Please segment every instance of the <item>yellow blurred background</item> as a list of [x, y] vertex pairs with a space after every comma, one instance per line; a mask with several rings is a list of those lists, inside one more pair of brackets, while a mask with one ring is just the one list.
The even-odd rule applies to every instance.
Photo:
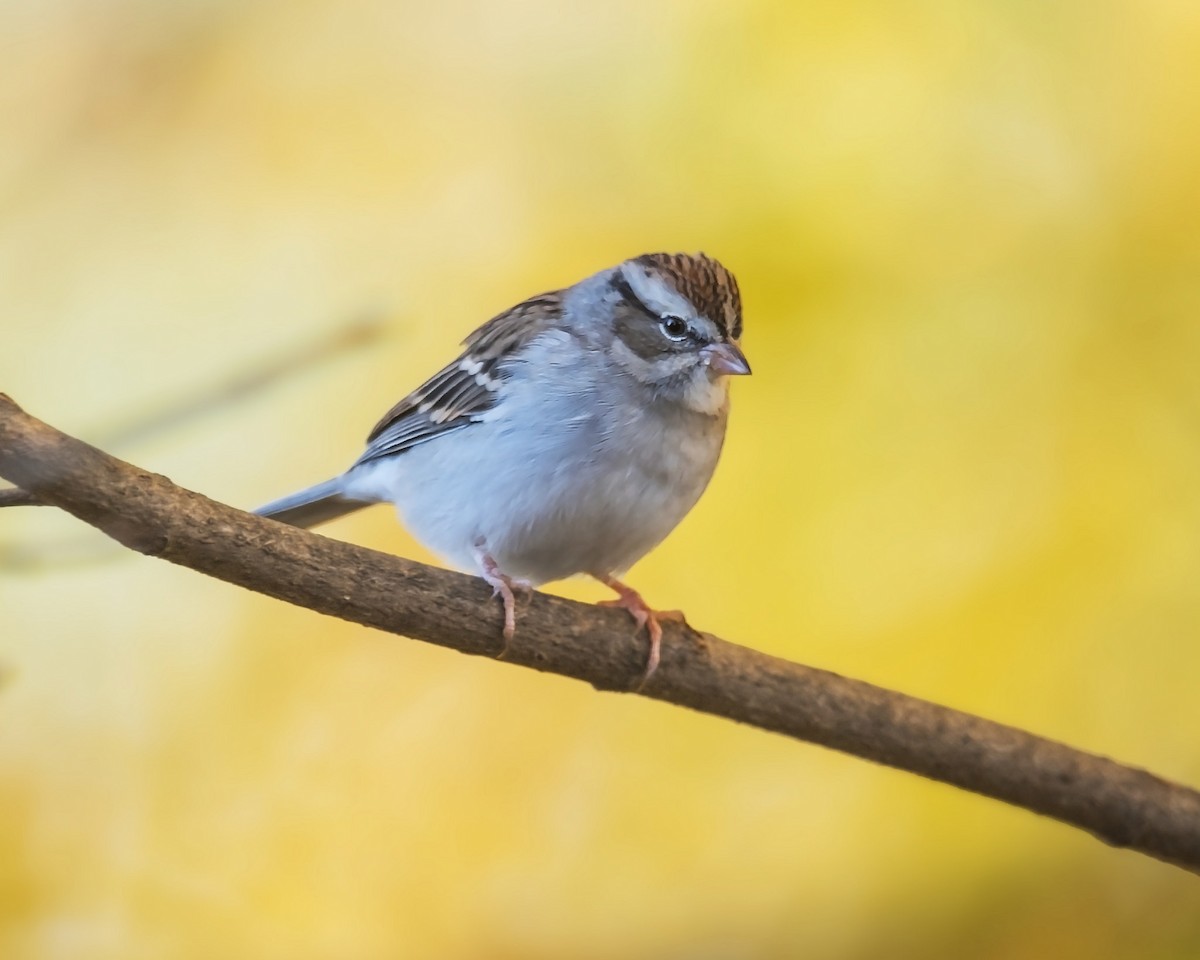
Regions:
[[[442, 363], [473, 326], [516, 301], [647, 250], [703, 250], [726, 261], [742, 282], [752, 378], [737, 383], [731, 433], [717, 477], [696, 511], [629, 579], [654, 602], [732, 640], [953, 705], [1197, 784], [1200, 766], [1200, 6], [1186, 0], [947, 2], [389, 2], [385, 0], [10, 0], [0, 3], [0, 387], [36, 415], [218, 500], [249, 507], [343, 469], [380, 413]], [[994, 802], [732, 724], [324, 619], [119, 549], [50, 509], [0, 514], [0, 956], [7, 958], [1162, 958], [1200, 958], [1200, 887], [1184, 873]], [[382, 318], [382, 335], [154, 434], [123, 429], [370, 316]], [[330, 535], [429, 560], [380, 507], [327, 527]], [[604, 590], [570, 582], [562, 591], [591, 600]]]

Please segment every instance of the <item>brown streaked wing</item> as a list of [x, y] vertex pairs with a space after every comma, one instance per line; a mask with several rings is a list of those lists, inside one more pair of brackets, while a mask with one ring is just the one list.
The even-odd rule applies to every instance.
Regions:
[[367, 447], [355, 465], [398, 454], [441, 434], [468, 426], [496, 404], [498, 386], [505, 375], [500, 365], [531, 339], [551, 326], [559, 314], [562, 291], [555, 291], [530, 298], [491, 319], [470, 334], [464, 342], [465, 350], [454, 362], [444, 368], [394, 406], [374, 427], [367, 439]]

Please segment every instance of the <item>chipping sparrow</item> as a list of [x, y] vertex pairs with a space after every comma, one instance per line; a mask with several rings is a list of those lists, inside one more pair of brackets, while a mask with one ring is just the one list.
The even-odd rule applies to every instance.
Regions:
[[707, 256], [657, 253], [639, 256], [563, 289], [530, 298], [488, 321], [467, 338], [463, 354], [392, 408], [372, 430], [364, 454], [341, 476], [263, 506], [256, 513], [304, 528], [378, 502], [393, 502], [415, 538], [459, 567], [476, 570], [503, 600], [505, 644], [516, 629], [514, 592], [578, 574], [588, 574], [614, 589], [620, 598], [608, 603], [627, 609], [649, 633], [650, 649], [642, 684], [658, 665], [662, 630], [655, 613], [636, 591], [615, 579], [666, 537], [697, 501], [713, 473], [724, 439], [729, 402], [727, 376], [751, 373], [738, 341], [742, 331], [741, 301], [734, 276]]

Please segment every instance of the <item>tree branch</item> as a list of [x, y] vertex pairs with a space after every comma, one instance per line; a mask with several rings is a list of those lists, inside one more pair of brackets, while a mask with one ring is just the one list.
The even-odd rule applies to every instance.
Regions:
[[[861, 682], [759, 653], [673, 623], [666, 623], [662, 662], [643, 695], [791, 736], [967, 789], [1079, 827], [1114, 846], [1127, 847], [1200, 873], [1200, 793], [1139, 770], [1006, 726]], [[500, 648], [500, 606], [480, 579], [416, 563], [259, 518], [178, 487], [165, 478], [124, 463], [25, 414], [12, 400], [0, 393], [0, 474], [39, 501], [64, 509], [132, 549], [325, 614], [478, 655], [495, 656]], [[647, 652], [643, 636], [633, 636], [627, 614], [537, 593], [525, 609], [506, 657], [512, 663], [579, 679], [605, 690], [627, 690], [639, 679]]]
[[0, 490], [0, 508], [18, 506], [35, 506], [46, 505], [26, 491], [19, 488], [8, 488]]

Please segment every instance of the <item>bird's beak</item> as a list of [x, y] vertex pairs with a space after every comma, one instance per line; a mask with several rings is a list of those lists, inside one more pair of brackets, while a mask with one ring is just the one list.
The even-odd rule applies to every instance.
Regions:
[[718, 375], [748, 375], [752, 372], [745, 356], [739, 347], [731, 342], [721, 342], [712, 344], [703, 348], [703, 352], [709, 369]]

